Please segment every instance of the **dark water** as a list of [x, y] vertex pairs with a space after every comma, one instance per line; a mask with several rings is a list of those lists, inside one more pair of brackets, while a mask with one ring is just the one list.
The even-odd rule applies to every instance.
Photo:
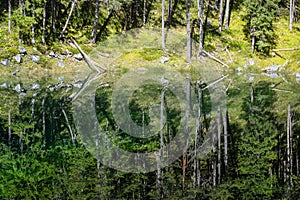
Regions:
[[[262, 153], [261, 173], [274, 178], [276, 187], [270, 196], [275, 196], [282, 191], [282, 196], [290, 197], [286, 187], [293, 182], [295, 188], [299, 179], [298, 153], [299, 147], [299, 80], [296, 75], [250, 73], [222, 75], [208, 78], [194, 72], [177, 73], [169, 75], [152, 71], [147, 79], [137, 78], [145, 75], [138, 70], [132, 75], [121, 72], [101, 76], [94, 81], [80, 80], [70, 80], [66, 81], [62, 78], [51, 79], [45, 78], [39, 80], [23, 82], [15, 79], [1, 79], [0, 94], [0, 196], [4, 199], [109, 199], [125, 198], [134, 199], [157, 199], [157, 190], [167, 198], [174, 198], [182, 195], [188, 198], [213, 198], [214, 193], [222, 184], [227, 184], [226, 191], [233, 196], [239, 194], [242, 190], [235, 191], [231, 188], [236, 182], [237, 177], [247, 177], [252, 169], [245, 167], [243, 172], [240, 167], [253, 165], [246, 160], [247, 154], [240, 149], [250, 149], [249, 158], [256, 149], [270, 148]], [[184, 154], [187, 158], [184, 192], [182, 186]], [[201, 175], [200, 186], [194, 187], [196, 167]], [[160, 173], [162, 183], [157, 181], [158, 173]], [[213, 175], [219, 162], [220, 170]], [[226, 152], [224, 135], [227, 136]], [[201, 160], [201, 165], [197, 166], [197, 160]], [[218, 141], [219, 131], [222, 138]], [[263, 138], [270, 138], [269, 143]], [[287, 136], [288, 132], [290, 139], [288, 143]], [[268, 166], [265, 173], [264, 165]], [[219, 184], [218, 176], [222, 177]]]

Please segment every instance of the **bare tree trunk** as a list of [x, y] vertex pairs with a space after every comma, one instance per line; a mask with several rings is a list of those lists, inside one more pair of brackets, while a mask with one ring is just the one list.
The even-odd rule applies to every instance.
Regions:
[[289, 28], [291, 32], [293, 28], [294, 15], [295, 5], [295, 0], [290, 0], [290, 13]]
[[298, 153], [299, 149], [297, 147], [296, 152], [296, 175], [299, 176], [299, 151]]
[[43, 8], [43, 12], [42, 27], [42, 43], [45, 44], [45, 39], [46, 25], [46, 0], [44, 2]]
[[223, 0], [220, 0], [219, 16], [219, 31], [222, 32], [223, 20]]
[[191, 2], [190, 0], [186, 0], [186, 24], [187, 40], [187, 61], [189, 65], [191, 62], [191, 55], [192, 51], [191, 42], [191, 24], [190, 20], [191, 16], [190, 10]]
[[72, 14], [74, 8], [76, 3], [77, 3], [77, 0], [73, 0], [72, 2], [71, 9], [66, 22], [60, 34], [60, 37], [63, 37], [63, 35], [66, 29]]
[[218, 108], [218, 135], [217, 134], [218, 140], [218, 165], [217, 163], [218, 171], [218, 184], [222, 183], [221, 182], [221, 116], [222, 118], [221, 114], [220, 105]]
[[8, 31], [10, 35], [11, 32], [11, 0], [8, 0]]
[[230, 13], [230, 0], [226, 0], [225, 16], [225, 29], [226, 31], [229, 27]]
[[165, 12], [164, 14], [165, 10], [165, 0], [162, 0], [162, 50], [164, 51], [166, 50], [165, 45], [165, 29], [164, 31], [165, 27], [165, 22], [164, 18]]
[[56, 4], [55, 0], [51, 0], [51, 7], [52, 11], [52, 15], [51, 19], [52, 17], [51, 28], [52, 33], [55, 33], [55, 29], [56, 29], [55, 25], [56, 17]]
[[185, 180], [187, 164], [187, 156], [188, 140], [187, 136], [189, 133], [188, 134], [189, 129], [188, 124], [189, 126], [189, 119], [190, 101], [191, 90], [190, 85], [190, 77], [187, 77], [186, 82], [186, 102], [185, 115], [185, 119], [184, 136], [184, 141], [186, 144], [183, 151], [183, 157], [182, 174], [182, 195], [184, 195], [185, 189]]
[[[35, 44], [36, 41], [35, 36], [35, 29], [34, 24], [31, 24], [32, 39], [31, 43], [34, 44]], [[35, 19], [35, 6], [33, 3], [31, 7], [32, 14], [32, 18]]]
[[204, 34], [203, 27], [203, 0], [198, 0], [198, 11], [199, 27], [199, 47], [198, 54], [199, 56], [202, 51], [203, 47], [204, 40], [203, 42], [204, 37], [203, 39]]
[[289, 141], [290, 147], [290, 185], [293, 186], [293, 182], [292, 178], [293, 174], [293, 144], [292, 140], [293, 136], [292, 127], [292, 120], [290, 112], [290, 104], [288, 105], [288, 109], [289, 115], [288, 113], [289, 119], [289, 130], [290, 138], [289, 136], [290, 142]]
[[291, 149], [290, 143], [291, 139], [290, 141], [290, 103], [288, 106], [287, 126], [287, 164], [286, 168], [287, 174], [288, 182], [290, 185], [291, 179], [291, 172], [290, 170], [291, 164], [290, 147]]
[[98, 18], [99, 20], [99, 14], [100, 0], [96, 0], [95, 16], [93, 27], [92, 34], [91, 38], [92, 36], [92, 43], [96, 43], [97, 32], [98, 20], [99, 22]]
[[255, 37], [253, 34], [252, 38], [251, 47], [251, 52], [254, 53], [255, 47]]
[[143, 26], [147, 25], [146, 24], [146, 2], [147, 4], [146, 0], [143, 0]]
[[43, 142], [46, 148], [46, 126], [45, 111], [45, 100], [43, 97], [42, 104], [42, 112], [43, 110], [42, 115], [42, 124], [43, 138]]

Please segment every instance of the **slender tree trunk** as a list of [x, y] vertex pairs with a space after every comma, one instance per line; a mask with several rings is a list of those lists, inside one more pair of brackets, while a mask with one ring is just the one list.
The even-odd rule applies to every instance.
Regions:
[[203, 47], [203, 45], [204, 41], [202, 40], [204, 39], [203, 36], [204, 36], [203, 31], [204, 30], [203, 27], [203, 0], [198, 0], [198, 11], [199, 27], [199, 47], [198, 54], [199, 56], [202, 51]]
[[162, 50], [164, 51], [166, 50], [165, 45], [165, 29], [164, 31], [165, 27], [165, 22], [164, 18], [165, 12], [165, 0], [162, 0]]
[[51, 30], [54, 35], [56, 27], [55, 25], [56, 21], [56, 4], [55, 0], [51, 0], [52, 17], [50, 18], [52, 18], [51, 21], [52, 19], [51, 26]]
[[290, 142], [289, 141], [290, 149], [290, 185], [293, 186], [293, 182], [292, 178], [293, 174], [293, 144], [292, 140], [293, 136], [292, 127], [292, 120], [290, 112], [290, 103], [288, 106], [289, 125], [289, 130], [290, 138], [289, 136]]
[[224, 136], [224, 159], [225, 171], [227, 170], [228, 166], [228, 147], [227, 132], [227, 110], [228, 109], [224, 108], [223, 119]]
[[147, 4], [146, 0], [143, 0], [143, 26], [147, 25], [146, 24], [146, 4]]
[[76, 3], [77, 3], [77, 0], [73, 0], [71, 5], [71, 9], [66, 22], [60, 34], [60, 37], [63, 37], [63, 35], [66, 29], [72, 14], [74, 8]]
[[42, 43], [45, 44], [45, 39], [46, 25], [46, 0], [45, 0], [43, 6], [43, 12], [42, 27]]
[[230, 15], [230, 0], [226, 0], [225, 16], [225, 29], [226, 31], [229, 27]]
[[45, 111], [45, 100], [43, 97], [42, 104], [42, 123], [43, 139], [43, 143], [46, 149], [46, 126]]
[[[34, 44], [35, 44], [36, 41], [35, 36], [35, 29], [34, 24], [31, 24], [32, 39], [31, 43]], [[35, 19], [35, 6], [33, 3], [31, 8], [32, 14], [32, 18]]]
[[190, 20], [191, 16], [190, 10], [191, 2], [190, 0], [186, 0], [186, 24], [187, 40], [187, 61], [189, 65], [191, 62], [191, 55], [192, 51], [191, 42], [191, 24]]
[[190, 85], [190, 77], [187, 77], [186, 82], [186, 102], [185, 115], [185, 119], [184, 136], [184, 141], [186, 144], [183, 151], [183, 156], [182, 173], [182, 195], [184, 195], [185, 189], [185, 180], [187, 165], [187, 157], [188, 139], [187, 137], [189, 133], [189, 119], [190, 101], [191, 90]]
[[289, 28], [291, 32], [293, 28], [294, 15], [294, 13], [295, 7], [294, 9], [295, 5], [294, 0], [290, 0], [290, 13]]
[[173, 4], [172, 0], [169, 0], [168, 3], [168, 30], [171, 26], [172, 22], [172, 5], [173, 7], [172, 3]]
[[290, 147], [291, 149], [290, 144], [290, 103], [288, 106], [287, 126], [287, 150], [286, 148], [287, 154], [287, 165], [286, 169], [287, 173], [288, 183], [290, 184], [291, 177], [290, 170], [290, 166], [291, 168], [290, 163], [291, 163], [290, 158]]
[[11, 0], [8, 0], [8, 31], [10, 35], [11, 32]]
[[219, 31], [222, 32], [223, 20], [223, 0], [220, 0], [219, 16]]
[[97, 31], [98, 24], [99, 14], [100, 0], [96, 0], [95, 16], [93, 27], [92, 34], [92, 43], [96, 43]]
[[221, 117], [222, 119], [220, 107], [219, 105], [218, 110], [218, 136], [217, 134], [218, 140], [218, 165], [217, 163], [218, 171], [218, 184], [222, 183], [221, 182]]
[[199, 187], [200, 185], [200, 159], [197, 158], [197, 156], [198, 142], [201, 136], [201, 128], [202, 130], [201, 123], [201, 115], [202, 97], [202, 90], [200, 86], [200, 82], [198, 80], [197, 84], [198, 96], [198, 114], [196, 124], [196, 128], [194, 150], [194, 158], [195, 156], [194, 165], [194, 188]]
[[255, 47], [255, 37], [253, 34], [252, 38], [251, 47], [251, 52], [254, 53]]

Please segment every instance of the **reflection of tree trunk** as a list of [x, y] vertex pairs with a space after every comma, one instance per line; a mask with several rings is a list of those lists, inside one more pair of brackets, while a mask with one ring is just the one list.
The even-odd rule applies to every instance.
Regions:
[[187, 157], [188, 139], [187, 137], [189, 133], [189, 119], [190, 101], [191, 90], [190, 85], [190, 77], [187, 77], [186, 82], [186, 101], [185, 116], [185, 120], [184, 135], [184, 139], [185, 145], [183, 153], [183, 157], [182, 172], [182, 193], [184, 196], [185, 186], [185, 180], [187, 164]]
[[93, 26], [92, 35], [92, 42], [94, 43], [96, 42], [97, 30], [98, 23], [99, 19], [98, 21], [99, 16], [99, 12], [100, 0], [97, 0], [96, 3], [95, 13], [95, 17]]
[[227, 170], [228, 164], [228, 147], [227, 132], [227, 110], [228, 109], [224, 108], [223, 118], [223, 122], [224, 136], [224, 159], [225, 171]]
[[11, 109], [9, 109], [8, 114], [8, 146], [11, 147]]
[[43, 138], [43, 143], [46, 148], [46, 127], [45, 112], [45, 98], [43, 98], [42, 103], [42, 124]]
[[291, 186], [293, 185], [292, 177], [293, 173], [292, 169], [293, 165], [292, 161], [293, 159], [293, 157], [292, 152], [293, 154], [292, 147], [292, 125], [291, 118], [290, 107], [290, 103], [288, 106], [287, 127], [287, 166], [286, 170], [287, 170], [288, 181]]
[[217, 124], [218, 122], [217, 128], [218, 126], [218, 130], [217, 134], [218, 132], [217, 138], [218, 136], [218, 155], [217, 160], [218, 158], [217, 162], [218, 162], [217, 166], [218, 170], [218, 184], [220, 184], [221, 180], [221, 119], [222, 115], [221, 117], [220, 105], [218, 108], [218, 119]]

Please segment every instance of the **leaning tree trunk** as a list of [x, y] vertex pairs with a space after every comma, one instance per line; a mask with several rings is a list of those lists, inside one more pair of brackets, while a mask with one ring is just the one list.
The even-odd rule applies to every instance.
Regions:
[[60, 34], [60, 37], [63, 37], [63, 35], [66, 29], [72, 14], [74, 8], [77, 1], [78, 0], [73, 0], [72, 2], [71, 9], [66, 22]]
[[96, 43], [97, 31], [98, 22], [99, 20], [98, 21], [99, 17], [99, 14], [100, 0], [96, 0], [95, 16], [93, 27], [92, 34], [92, 43]]
[[10, 35], [11, 32], [11, 0], [8, 0], [8, 31]]
[[226, 31], [229, 27], [230, 13], [230, 0], [226, 0], [225, 16], [225, 29]]
[[165, 30], [164, 32], [165, 26], [165, 22], [164, 18], [165, 12], [164, 14], [165, 10], [165, 0], [162, 0], [162, 20], [161, 18], [162, 22], [162, 28], [161, 26], [162, 31], [162, 50], [165, 51]]
[[191, 55], [192, 51], [191, 42], [191, 21], [190, 23], [191, 19], [190, 20], [191, 16], [190, 10], [191, 2], [190, 0], [186, 0], [186, 24], [187, 40], [187, 61], [189, 65], [191, 62]]
[[203, 38], [204, 40], [203, 35], [204, 37], [203, 31], [204, 33], [203, 24], [203, 0], [198, 0], [198, 12], [199, 28], [199, 47], [198, 54], [199, 56], [203, 49], [203, 42], [204, 44]]

